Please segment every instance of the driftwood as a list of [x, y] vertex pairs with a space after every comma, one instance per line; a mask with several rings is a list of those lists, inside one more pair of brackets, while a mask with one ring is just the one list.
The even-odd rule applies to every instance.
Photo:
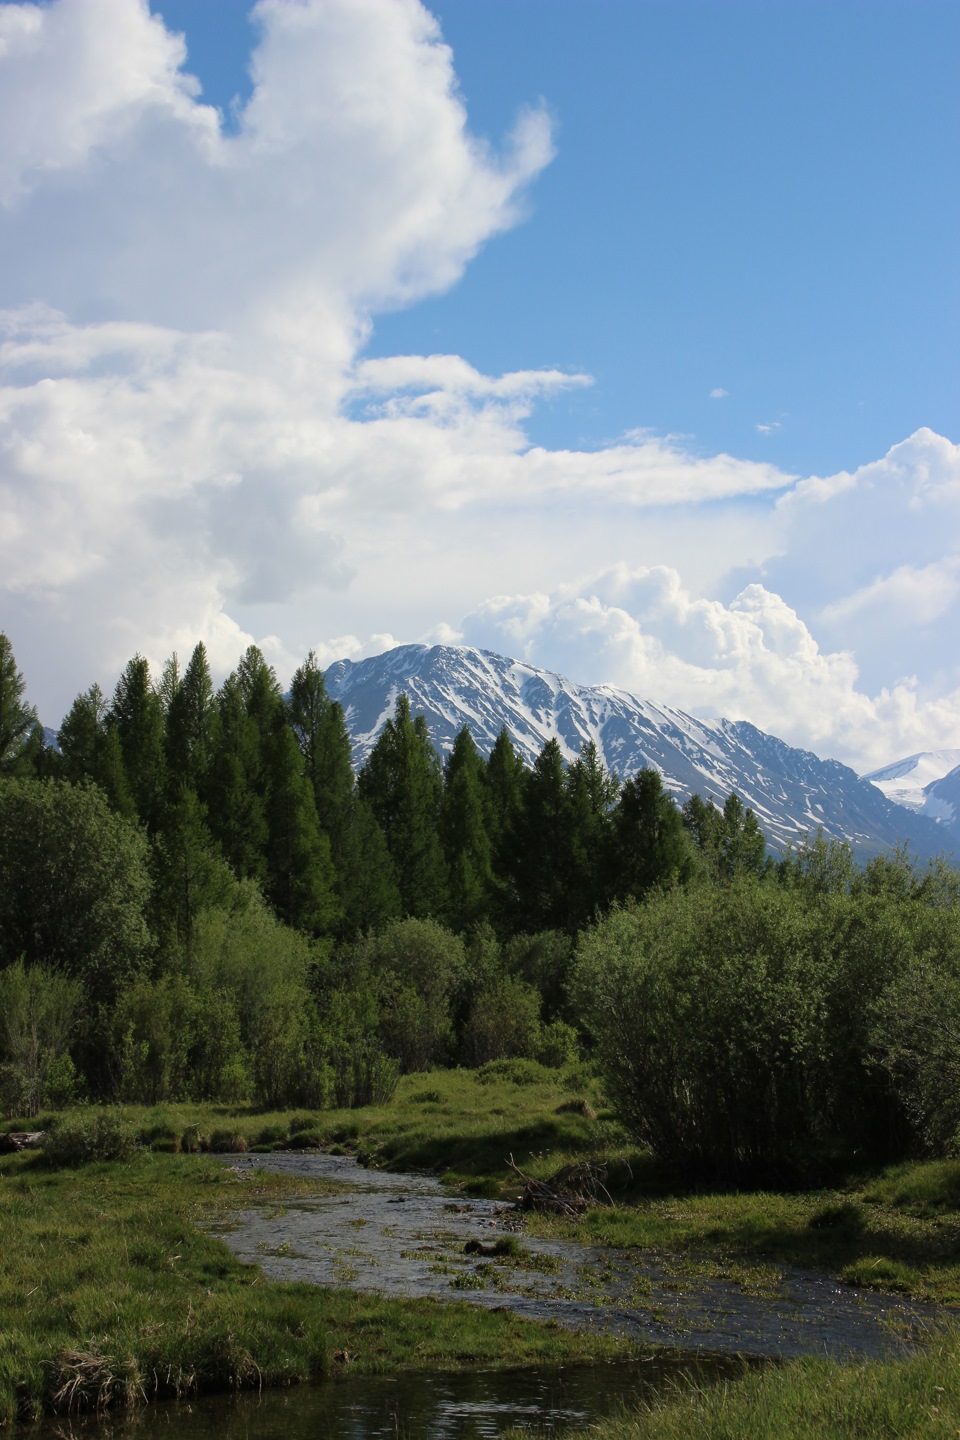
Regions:
[[0, 1153], [9, 1153], [36, 1146], [43, 1142], [46, 1131], [36, 1132], [7, 1132], [0, 1134]]
[[523, 1183], [523, 1188], [515, 1203], [518, 1209], [546, 1211], [570, 1217], [578, 1215], [588, 1208], [613, 1203], [604, 1183], [607, 1174], [605, 1166], [582, 1162], [566, 1165], [547, 1181], [539, 1180], [524, 1174], [516, 1164], [511, 1153], [508, 1162], [509, 1167]]

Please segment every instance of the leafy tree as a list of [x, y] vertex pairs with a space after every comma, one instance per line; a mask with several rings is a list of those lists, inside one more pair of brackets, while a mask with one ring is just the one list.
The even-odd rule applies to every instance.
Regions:
[[19, 959], [0, 972], [0, 1098], [7, 1114], [36, 1116], [47, 1097], [48, 1082], [58, 1066], [72, 1072], [68, 1046], [75, 1031], [82, 993], [78, 982], [38, 964], [28, 967]]
[[30, 768], [30, 749], [36, 747], [39, 725], [36, 710], [24, 702], [25, 682], [17, 668], [11, 644], [5, 633], [0, 632], [0, 775], [22, 773]]
[[808, 1166], [813, 1151], [832, 1136], [833, 1035], [825, 1021], [834, 968], [823, 935], [823, 916], [798, 895], [742, 877], [724, 886], [704, 886], [652, 895], [643, 907], [617, 908], [580, 940], [573, 995], [593, 1034], [605, 1086], [624, 1123], [665, 1162], [690, 1175], [736, 1180], [794, 1178]]
[[27, 966], [39, 964], [82, 981], [90, 1005], [109, 1004], [143, 965], [151, 943], [144, 916], [150, 888], [146, 840], [137, 828], [110, 810], [105, 795], [94, 786], [73, 786], [66, 782], [10, 779], [0, 783], [0, 966], [8, 966], [22, 957]]
[[367, 936], [354, 947], [353, 960], [356, 975], [373, 977], [380, 1004], [380, 1031], [385, 1050], [399, 1062], [403, 1072], [422, 1070], [449, 1059], [454, 1039], [453, 1018], [466, 977], [466, 959], [463, 941], [432, 919], [409, 918], [390, 923], [380, 934]]
[[386, 723], [359, 777], [359, 793], [369, 804], [383, 832], [395, 869], [404, 913], [421, 918], [444, 913], [446, 902], [444, 866], [438, 835], [438, 822], [442, 790], [440, 763], [430, 742], [423, 716], [412, 717], [408, 698], [401, 694], [396, 703], [395, 714]]

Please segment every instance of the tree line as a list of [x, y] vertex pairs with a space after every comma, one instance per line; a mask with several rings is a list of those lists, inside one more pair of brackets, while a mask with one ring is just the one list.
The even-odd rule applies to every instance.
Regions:
[[919, 873], [905, 855], [883, 857], [859, 871], [848, 847], [816, 838], [774, 864], [755, 816], [733, 794], [720, 806], [696, 796], [678, 808], [652, 769], [620, 783], [588, 744], [569, 765], [552, 739], [528, 767], [504, 730], [485, 759], [465, 726], [442, 762], [403, 695], [356, 776], [344, 717], [311, 653], [285, 693], [255, 646], [217, 690], [201, 644], [183, 670], [174, 656], [155, 678], [142, 655], [128, 662], [109, 701], [95, 685], [77, 697], [50, 748], [44, 742], [6, 636], [0, 635], [0, 1102], [9, 1114], [86, 1096], [153, 1102], [183, 1098], [320, 1106], [361, 1104], [390, 1095], [399, 1072], [512, 1059], [562, 1065], [586, 1049], [629, 1129], [669, 1164], [701, 1174], [796, 1173], [829, 1153], [890, 1155], [921, 1147], [948, 1153], [960, 1126], [960, 893], [955, 872], [942, 862]]

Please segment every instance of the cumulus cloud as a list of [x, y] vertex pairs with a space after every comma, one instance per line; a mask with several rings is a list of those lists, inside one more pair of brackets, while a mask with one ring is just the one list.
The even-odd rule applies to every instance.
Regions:
[[747, 586], [727, 604], [692, 594], [675, 569], [617, 566], [553, 592], [493, 597], [465, 619], [459, 629], [468, 643], [499, 649], [589, 683], [610, 682], [639, 695], [672, 704], [695, 714], [745, 719], [793, 743], [865, 769], [905, 750], [952, 744], [960, 730], [960, 689], [926, 701], [907, 680], [871, 695], [861, 687], [857, 663], [850, 651], [823, 651], [805, 623], [783, 599], [757, 582]]
[[719, 399], [728, 398], [730, 392], [722, 387], [714, 387], [709, 393], [709, 398], [714, 399]]
[[285, 678], [312, 645], [324, 663], [422, 637], [482, 639], [588, 680], [614, 680], [689, 708], [741, 715], [815, 748], [882, 761], [927, 743], [957, 744], [955, 704], [960, 466], [957, 447], [925, 430], [853, 473], [800, 479], [768, 463], [700, 453], [692, 441], [636, 429], [593, 451], [531, 445], [526, 422], [541, 401], [592, 382], [576, 371], [522, 369], [487, 376], [458, 354], [363, 356], [377, 313], [448, 289], [481, 246], [522, 218], [531, 184], [554, 154], [546, 110], [526, 109], [498, 148], [471, 133], [449, 48], [420, 0], [259, 0], [252, 96], [229, 129], [201, 99], [182, 43], [141, 0], [53, 0], [43, 4], [0, 4], [0, 585], [18, 659], [49, 723], [95, 678], [108, 687], [137, 648], [158, 660], [203, 638], [221, 675], [255, 639]]

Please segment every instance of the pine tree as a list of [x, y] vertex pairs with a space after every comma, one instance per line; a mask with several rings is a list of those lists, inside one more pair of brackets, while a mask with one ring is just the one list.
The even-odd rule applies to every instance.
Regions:
[[263, 881], [266, 876], [267, 827], [264, 813], [263, 792], [264, 788], [258, 728], [247, 712], [238, 676], [234, 674], [226, 680], [218, 693], [211, 729], [211, 758], [206, 796], [210, 827], [227, 860], [237, 875]]
[[338, 865], [342, 859], [346, 831], [351, 822], [355, 782], [351, 760], [351, 747], [342, 707], [330, 699], [315, 655], [312, 650], [293, 676], [288, 703], [290, 722], [304, 758], [305, 772], [312, 788], [320, 824], [329, 837], [333, 856]]
[[519, 845], [516, 854], [516, 867], [519, 928], [531, 931], [566, 926], [568, 919], [566, 885], [570, 867], [570, 816], [562, 753], [558, 741], [553, 737], [543, 745], [526, 782], [523, 807], [518, 831]]
[[183, 675], [170, 696], [166, 709], [166, 728], [165, 743], [168, 773], [175, 790], [186, 784], [201, 794], [205, 786], [210, 759], [211, 741], [215, 709], [213, 685], [205, 648], [202, 642], [196, 645]]
[[445, 913], [446, 895], [443, 856], [437, 834], [442, 785], [440, 762], [430, 742], [422, 715], [412, 719], [409, 701], [405, 695], [398, 697], [394, 716], [387, 721], [360, 775], [358, 784], [361, 796], [368, 801], [383, 832], [396, 872], [404, 914], [420, 918]]
[[31, 747], [36, 748], [40, 728], [36, 710], [24, 702], [25, 680], [17, 669], [11, 643], [5, 633], [0, 632], [0, 774], [24, 773], [31, 768], [30, 753]]
[[384, 836], [370, 803], [355, 792], [343, 835], [342, 847], [338, 868], [338, 878], [342, 909], [340, 934], [349, 940], [360, 934], [381, 929], [389, 921], [401, 917], [402, 907], [395, 867]]
[[517, 755], [505, 726], [500, 732], [487, 761], [485, 779], [487, 833], [490, 839], [493, 888], [490, 917], [499, 933], [506, 934], [513, 926], [518, 910], [517, 875], [523, 798], [528, 772], [521, 757]]
[[149, 664], [145, 657], [137, 654], [126, 666], [117, 684], [108, 717], [108, 725], [117, 733], [127, 783], [138, 815], [152, 832], [159, 822], [165, 776], [163, 713], [159, 697], [152, 685]]
[[608, 879], [608, 899], [622, 901], [630, 898], [641, 899], [659, 884], [688, 879], [693, 869], [692, 845], [684, 829], [683, 818], [669, 794], [664, 790], [659, 772], [647, 767], [623, 785], [612, 819], [613, 828]]
[[594, 743], [590, 741], [583, 744], [580, 756], [566, 772], [566, 792], [568, 819], [568, 840], [565, 860], [566, 928], [573, 931], [589, 922], [605, 901], [606, 876], [611, 828], [611, 809], [616, 799], [619, 786], [617, 779], [606, 772]]
[[91, 779], [105, 792], [113, 809], [129, 817], [135, 816], [136, 810], [130, 791], [118, 731], [108, 725], [109, 707], [99, 685], [93, 684], [88, 691], [77, 696], [62, 724], [57, 737], [60, 754], [60, 774], [73, 783]]
[[265, 815], [267, 827], [267, 895], [280, 918], [291, 925], [318, 935], [331, 930], [339, 917], [335, 876], [328, 839], [319, 824], [311, 786], [303, 771], [303, 757], [282, 708], [277, 707], [271, 734], [267, 737]]
[[484, 784], [485, 768], [468, 727], [464, 726], [458, 734], [445, 766], [443, 795], [440, 816], [440, 835], [447, 866], [449, 903], [447, 913], [448, 921], [456, 930], [463, 930], [484, 918], [487, 913], [492, 885], [491, 847], [486, 825]]

